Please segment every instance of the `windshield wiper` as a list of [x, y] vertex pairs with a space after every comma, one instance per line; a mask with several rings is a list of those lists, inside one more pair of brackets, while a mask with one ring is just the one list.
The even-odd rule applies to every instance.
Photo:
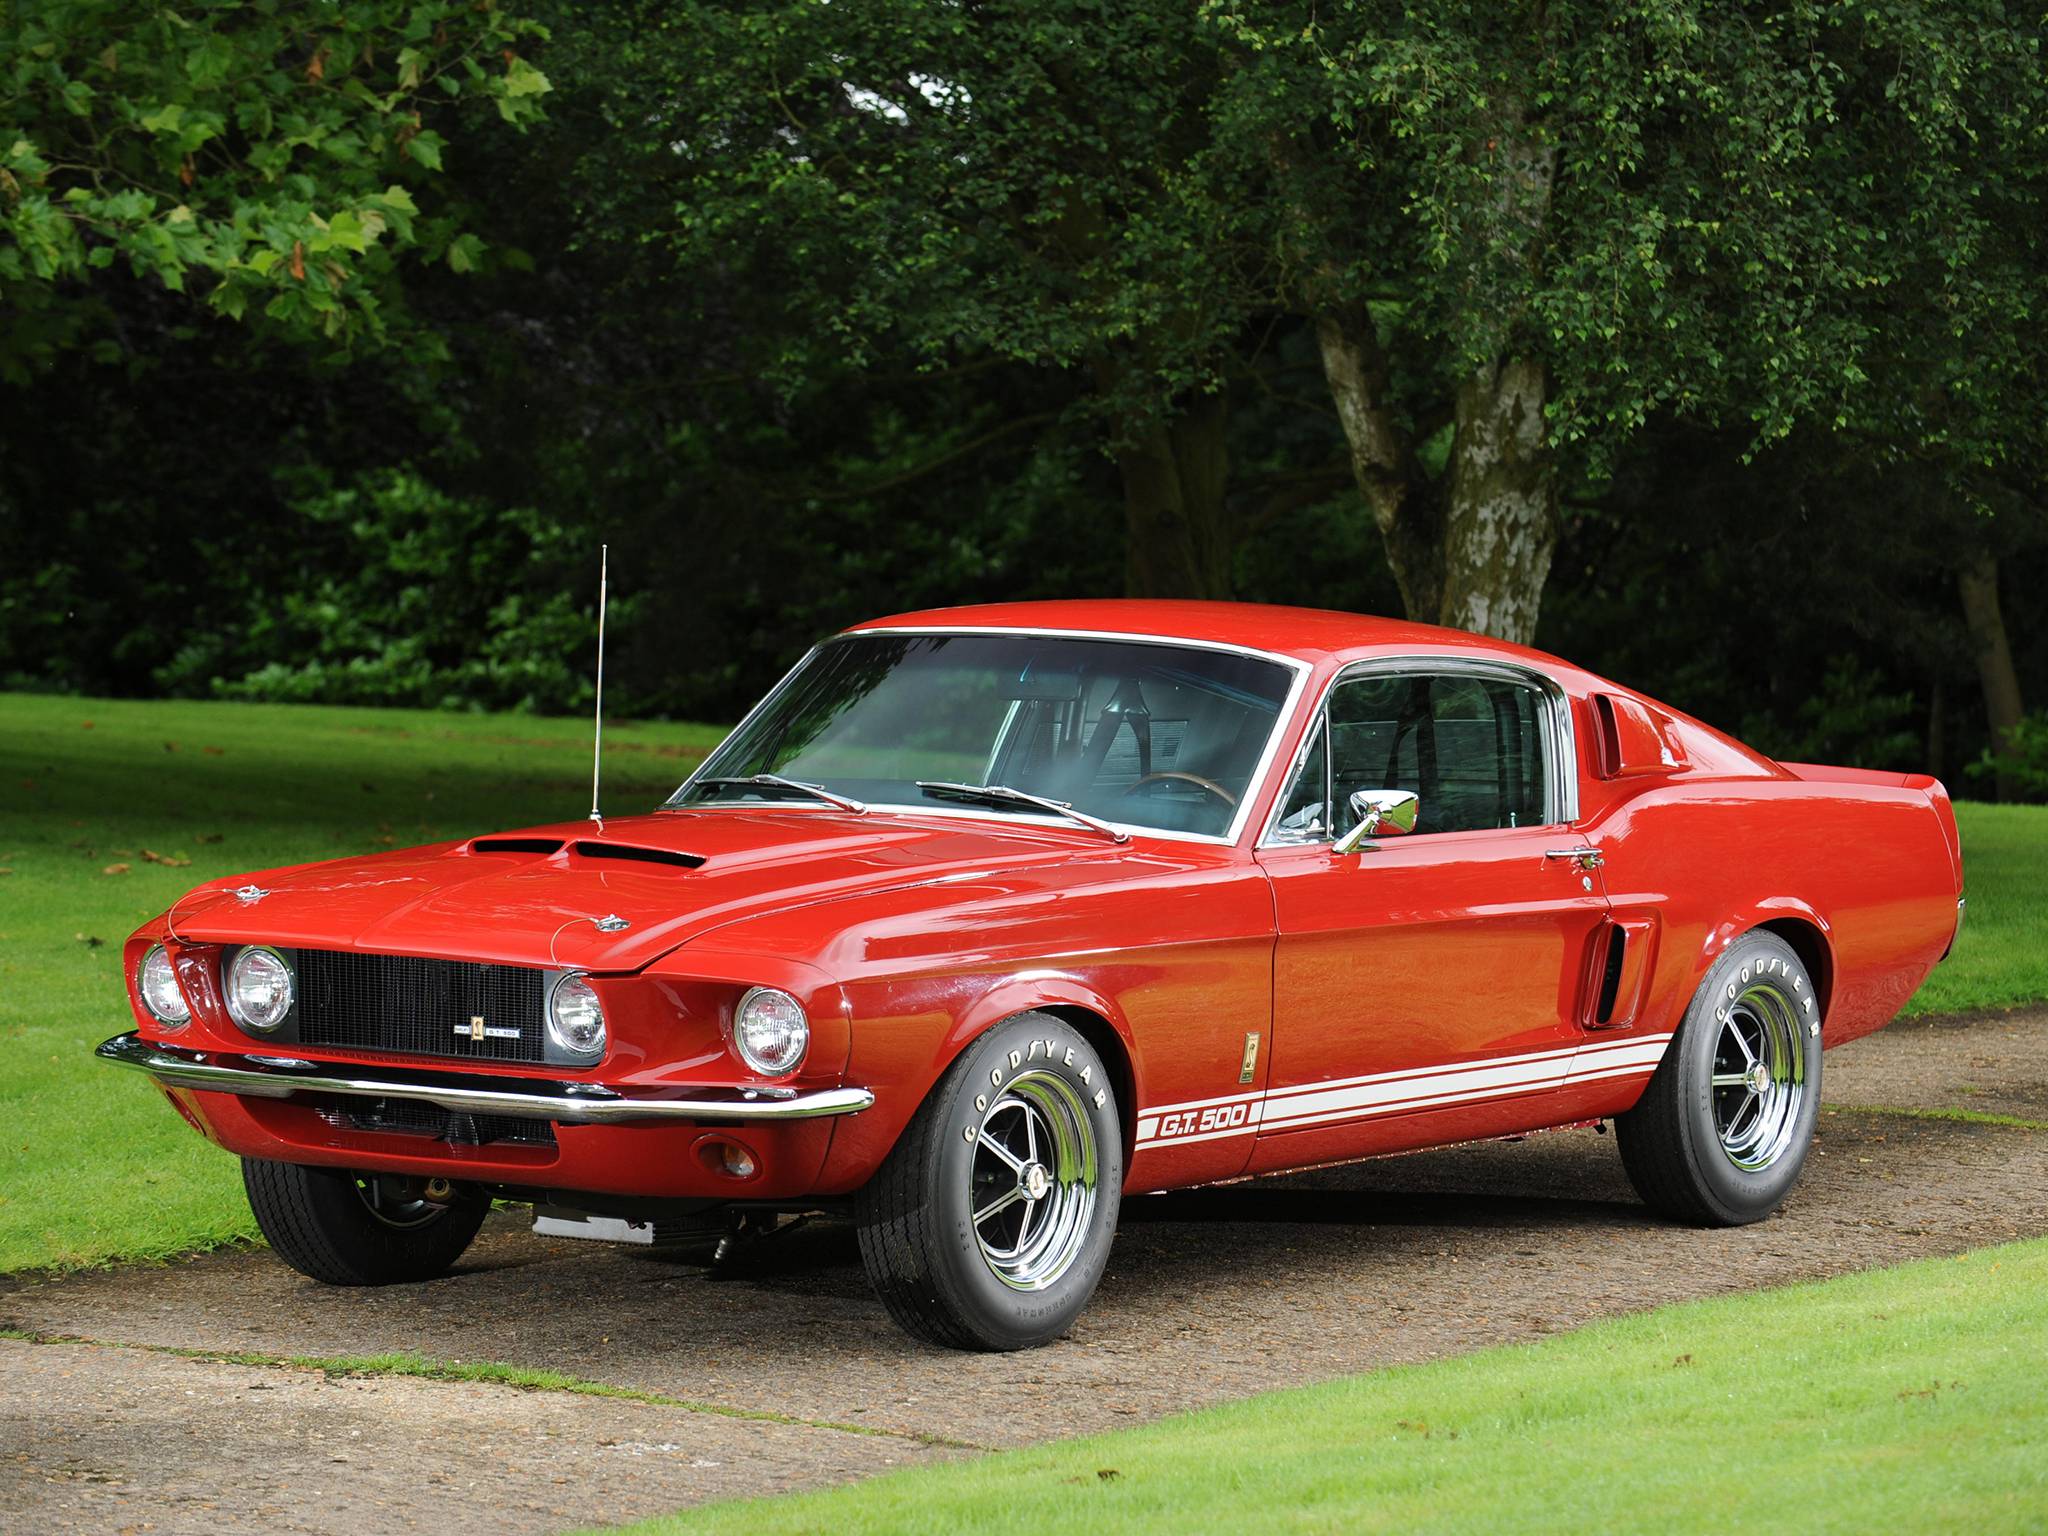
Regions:
[[1004, 785], [981, 785], [944, 781], [915, 781], [918, 789], [933, 797], [973, 800], [985, 803], [1024, 805], [1052, 812], [1107, 835], [1120, 845], [1130, 840], [1129, 833], [1075, 808], [1069, 803], [1033, 794]]
[[857, 814], [865, 814], [869, 808], [866, 803], [831, 791], [820, 785], [791, 779], [772, 773], [762, 772], [747, 776], [716, 776], [697, 780], [695, 785], [714, 786], [735, 786], [746, 785], [781, 788], [803, 793], [841, 809]]

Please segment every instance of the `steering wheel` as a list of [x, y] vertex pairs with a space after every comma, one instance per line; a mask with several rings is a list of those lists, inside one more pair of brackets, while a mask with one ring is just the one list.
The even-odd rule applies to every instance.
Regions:
[[1237, 797], [1221, 785], [1209, 778], [1185, 771], [1162, 771], [1144, 775], [1122, 792], [1125, 797], [1134, 795], [1149, 785], [1165, 782], [1182, 782], [1191, 784], [1218, 798], [1227, 806], [1234, 808], [1238, 803]]

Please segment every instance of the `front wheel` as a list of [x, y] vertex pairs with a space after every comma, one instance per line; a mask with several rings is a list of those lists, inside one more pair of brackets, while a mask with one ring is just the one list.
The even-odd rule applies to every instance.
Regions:
[[1804, 1166], [1819, 1106], [1822, 1062], [1821, 1014], [1812, 979], [1794, 951], [1774, 935], [1754, 931], [1739, 938], [1711, 967], [1638, 1105], [1615, 1120], [1617, 1140], [1628, 1176], [1646, 1202], [1665, 1214], [1697, 1225], [1730, 1226], [1766, 1218], [1786, 1198]]
[[1103, 1273], [1117, 1222], [1123, 1174], [1121, 1121], [1108, 1069], [1085, 1035], [1054, 1015], [1034, 1011], [1006, 1020], [969, 1046], [938, 1083], [880, 1169], [855, 1200], [859, 1242], [869, 1279], [894, 1320], [915, 1336], [950, 1348], [1011, 1351], [1043, 1344], [1063, 1335], [1086, 1305]]
[[244, 1157], [244, 1186], [261, 1231], [277, 1255], [298, 1272], [328, 1285], [380, 1285], [432, 1279], [444, 1274], [468, 1248], [489, 1209], [481, 1195], [448, 1188], [443, 1199], [430, 1199], [422, 1181]]

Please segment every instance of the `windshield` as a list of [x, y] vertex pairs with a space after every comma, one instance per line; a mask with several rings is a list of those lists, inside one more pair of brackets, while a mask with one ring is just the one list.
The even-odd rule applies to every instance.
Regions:
[[1003, 814], [1054, 817], [1051, 811], [920, 788], [919, 783], [1006, 787], [1066, 803], [1106, 821], [1159, 830], [1227, 835], [1277, 724], [1291, 681], [1289, 668], [1270, 659], [1168, 644], [1026, 635], [880, 634], [841, 637], [823, 645], [668, 803], [819, 803], [796, 788], [746, 780], [767, 772], [875, 806], [935, 808], [982, 804]]

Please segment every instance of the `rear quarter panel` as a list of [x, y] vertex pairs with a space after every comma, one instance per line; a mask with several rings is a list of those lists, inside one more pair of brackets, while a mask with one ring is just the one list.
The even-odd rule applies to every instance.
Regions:
[[1872, 1032], [1893, 1017], [1947, 949], [1954, 932], [1961, 874], [1933, 796], [1899, 775], [1813, 780], [1786, 773], [1784, 777], [1688, 778], [1661, 783], [1615, 799], [1588, 827], [1605, 849], [1607, 893], [1618, 912], [1637, 908], [1657, 912], [1662, 933], [1645, 1015], [1658, 1029], [1675, 1029], [1707, 966], [1740, 934], [1774, 919], [1806, 920], [1824, 935], [1828, 974], [1817, 978], [1825, 1007], [1824, 1043], [1830, 1047]]

